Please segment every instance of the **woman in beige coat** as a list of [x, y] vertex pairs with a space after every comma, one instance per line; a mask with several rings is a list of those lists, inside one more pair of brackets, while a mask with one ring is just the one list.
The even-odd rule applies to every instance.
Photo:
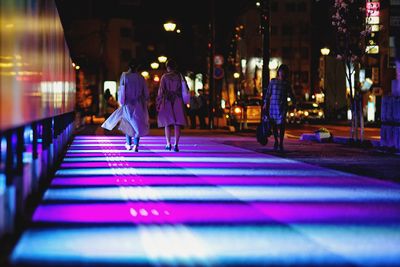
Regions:
[[[138, 151], [140, 137], [147, 135], [149, 131], [149, 118], [147, 106], [147, 102], [149, 98], [149, 92], [144, 78], [137, 72], [138, 64], [134, 59], [129, 62], [129, 71], [122, 73], [120, 81], [119, 100], [122, 106], [115, 111], [103, 124], [102, 127], [111, 131], [119, 122], [120, 124], [119, 129], [126, 134], [126, 141], [125, 148], [128, 150]], [[133, 139], [133, 146], [132, 143], [132, 137]]]
[[162, 76], [158, 93], [157, 99], [158, 121], [158, 127], [165, 127], [165, 132], [166, 142], [167, 144], [165, 149], [171, 151], [171, 126], [174, 126], [175, 138], [174, 149], [175, 153], [179, 151], [178, 145], [180, 137], [181, 127], [186, 126], [186, 120], [184, 104], [182, 96], [182, 85], [183, 77], [177, 70], [177, 65], [175, 61], [169, 60], [166, 64], [167, 72]]

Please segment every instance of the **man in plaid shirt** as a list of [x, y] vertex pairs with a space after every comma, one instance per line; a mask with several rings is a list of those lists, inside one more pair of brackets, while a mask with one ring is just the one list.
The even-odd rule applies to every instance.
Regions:
[[[285, 131], [286, 114], [288, 107], [288, 96], [294, 103], [295, 99], [292, 88], [288, 80], [289, 74], [289, 69], [287, 65], [281, 65], [278, 70], [278, 77], [271, 80], [266, 91], [264, 95], [264, 104], [263, 108], [269, 118], [272, 125], [273, 132], [275, 141], [274, 146], [274, 150], [278, 150], [278, 146], [281, 152], [283, 152], [283, 143]], [[280, 139], [278, 143], [278, 127], [279, 129], [279, 135]]]

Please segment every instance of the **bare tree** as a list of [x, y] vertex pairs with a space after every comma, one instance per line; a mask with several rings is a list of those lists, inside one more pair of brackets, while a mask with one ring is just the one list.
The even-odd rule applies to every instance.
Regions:
[[367, 48], [366, 37], [371, 34], [371, 27], [368, 23], [371, 14], [366, 11], [366, 3], [372, 0], [334, 0], [334, 5], [332, 11], [332, 25], [336, 31], [336, 54], [338, 59], [342, 60], [346, 75], [346, 79], [350, 90], [349, 95], [350, 104], [352, 116], [351, 131], [350, 135], [353, 140], [358, 140], [358, 127], [361, 127], [360, 139], [363, 140], [363, 127], [364, 121], [362, 109], [362, 103], [361, 88], [358, 77], [358, 71], [362, 63], [362, 60], [367, 52]]

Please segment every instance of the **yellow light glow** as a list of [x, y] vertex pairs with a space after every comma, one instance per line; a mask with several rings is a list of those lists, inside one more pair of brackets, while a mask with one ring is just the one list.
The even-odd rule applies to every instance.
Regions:
[[178, 29], [176, 31], [178, 34], [182, 32], [180, 31], [182, 30]]
[[145, 71], [144, 71], [140, 73], [142, 74], [141, 75], [145, 78], [147, 78], [145, 79], [149, 78], [149, 72]]
[[160, 63], [154, 62], [150, 64], [151, 68], [154, 69], [158, 69], [159, 68], [159, 64]]
[[327, 47], [324, 47], [320, 49], [321, 54], [324, 56], [325, 56], [329, 55], [330, 51], [331, 50]]
[[158, 58], [158, 60], [160, 63], [164, 63], [169, 59], [167, 57], [162, 55], [163, 56], [159, 56]]
[[376, 25], [380, 24], [380, 17], [369, 17], [367, 18], [366, 19], [366, 23], [369, 25]]
[[260, 2], [256, 2], [256, 6], [259, 7], [261, 5]]
[[366, 53], [369, 54], [379, 54], [379, 47], [378, 45], [375, 45], [371, 46], [367, 46], [366, 49]]
[[240, 78], [240, 73], [236, 72], [233, 74], [234, 79], [235, 78], [236, 79]]
[[13, 63], [9, 62], [7, 63], [0, 63], [0, 68], [11, 68], [15, 65]]
[[160, 80], [159, 76], [155, 75], [153, 79], [154, 82], [159, 82]]
[[78, 66], [77, 64], [75, 67], [76, 70], [79, 70], [80, 68], [79, 64]]
[[309, 114], [308, 110], [307, 112], [306, 110], [304, 113], [305, 116], [308, 116]]
[[164, 23], [164, 25], [163, 25], [165, 30], [171, 32], [175, 30], [176, 26], [176, 24], [171, 21], [167, 21], [169, 22]]
[[76, 64], [74, 63], [72, 63], [72, 67], [76, 68], [74, 67], [76, 67]]
[[242, 112], [241, 108], [237, 107], [234, 109], [234, 113], [236, 114], [240, 114]]

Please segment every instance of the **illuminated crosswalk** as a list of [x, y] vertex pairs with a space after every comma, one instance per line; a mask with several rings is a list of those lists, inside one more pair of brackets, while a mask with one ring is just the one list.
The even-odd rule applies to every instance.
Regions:
[[215, 137], [183, 137], [179, 153], [163, 151], [164, 137], [142, 137], [139, 153], [124, 151], [124, 137], [116, 136], [77, 136], [69, 148], [61, 165], [33, 216], [33, 226], [25, 231], [14, 249], [11, 260], [15, 265], [92, 266], [133, 266], [137, 265], [212, 266], [276, 265], [305, 266], [391, 266], [400, 265], [400, 185], [323, 168], [226, 145]]

